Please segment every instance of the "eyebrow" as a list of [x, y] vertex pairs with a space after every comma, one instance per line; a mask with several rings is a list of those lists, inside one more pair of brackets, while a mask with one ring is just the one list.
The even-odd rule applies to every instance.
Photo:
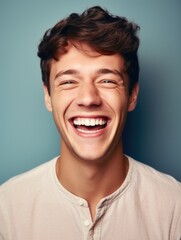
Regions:
[[74, 75], [79, 74], [79, 71], [73, 69], [69, 69], [64, 71], [60, 71], [55, 75], [55, 79], [64, 75]]
[[[99, 75], [108, 74], [113, 74], [118, 76], [122, 78], [122, 79], [124, 78], [123, 75], [125, 72], [125, 71], [122, 72], [115, 69], [114, 69], [100, 68], [102, 69], [98, 69], [95, 73]], [[64, 71], [60, 71], [55, 75], [55, 79], [64, 75], [77, 75], [81, 73], [77, 70], [73, 69], [69, 69]]]
[[124, 72], [119, 71], [115, 69], [111, 70], [113, 69], [102, 68], [104, 69], [100, 69], [96, 72], [101, 75], [102, 74], [113, 74], [121, 77], [122, 78], [123, 78], [123, 74]]

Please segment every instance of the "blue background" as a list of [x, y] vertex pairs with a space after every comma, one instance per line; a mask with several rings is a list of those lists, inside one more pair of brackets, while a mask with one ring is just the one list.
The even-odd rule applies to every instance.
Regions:
[[137, 108], [133, 113], [129, 113], [128, 120], [124, 134], [124, 140], [125, 152], [140, 161], [148, 164], [163, 172], [171, 175], [181, 181], [181, 109], [180, 105], [181, 101], [181, 62], [180, 58], [181, 54], [181, 0], [154, 0], [150, 1], [144, 0], [106, 0], [94, 1], [68, 0], [64, 1], [58, 0], [15, 0], [1, 0], [0, 5], [0, 107], [0, 183], [15, 175], [30, 169], [54, 157], [59, 154], [59, 136], [55, 127], [51, 114], [47, 112], [44, 106], [44, 101], [39, 64], [39, 60], [36, 55], [38, 43], [47, 28], [51, 27], [60, 19], [72, 12], [82, 12], [86, 8], [95, 5], [100, 5], [107, 8], [112, 13], [124, 16], [138, 23], [141, 27], [140, 37], [141, 43], [139, 54], [141, 70], [140, 77], [140, 94]]

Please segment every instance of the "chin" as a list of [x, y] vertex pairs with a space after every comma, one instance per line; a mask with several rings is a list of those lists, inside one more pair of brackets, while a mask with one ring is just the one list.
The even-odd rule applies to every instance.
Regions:
[[[87, 154], [87, 152], [84, 154], [80, 153], [82, 154], [75, 153], [75, 155], [78, 160], [83, 161], [87, 163], [96, 163], [100, 162], [105, 161], [106, 157], [107, 158], [109, 157], [104, 154], [106, 153], [100, 154], [101, 153], [97, 154], [94, 154], [96, 153], [92, 154]], [[88, 152], [90, 153], [90, 151]]]

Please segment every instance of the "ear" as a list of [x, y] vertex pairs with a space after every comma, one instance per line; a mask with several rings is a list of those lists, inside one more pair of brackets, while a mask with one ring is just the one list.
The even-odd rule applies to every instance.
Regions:
[[138, 97], [139, 89], [139, 85], [137, 82], [132, 90], [131, 95], [129, 97], [128, 110], [129, 112], [134, 110], [136, 106]]
[[48, 111], [52, 112], [52, 109], [51, 98], [46, 85], [44, 85], [44, 95], [45, 105]]

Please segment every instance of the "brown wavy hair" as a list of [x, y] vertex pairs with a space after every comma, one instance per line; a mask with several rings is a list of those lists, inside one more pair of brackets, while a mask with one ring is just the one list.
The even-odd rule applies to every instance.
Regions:
[[81, 14], [73, 13], [66, 18], [58, 22], [54, 27], [47, 30], [44, 35], [38, 47], [38, 55], [40, 58], [40, 64], [42, 75], [42, 79], [44, 83], [47, 87], [50, 94], [50, 87], [49, 80], [51, 64], [51, 60], [54, 59], [58, 61], [59, 56], [65, 52], [67, 52], [65, 48], [68, 44], [68, 42], [83, 42], [87, 44], [98, 52], [102, 54], [109, 55], [113, 54], [118, 53], [124, 58], [126, 64], [126, 68], [129, 78], [129, 89], [130, 93], [135, 84], [138, 80], [139, 76], [139, 65], [137, 52], [139, 45], [139, 39], [137, 35], [138, 29], [139, 31], [139, 26], [132, 22], [129, 22], [126, 18], [112, 15], [107, 11], [98, 6], [96, 6], [88, 9]]

